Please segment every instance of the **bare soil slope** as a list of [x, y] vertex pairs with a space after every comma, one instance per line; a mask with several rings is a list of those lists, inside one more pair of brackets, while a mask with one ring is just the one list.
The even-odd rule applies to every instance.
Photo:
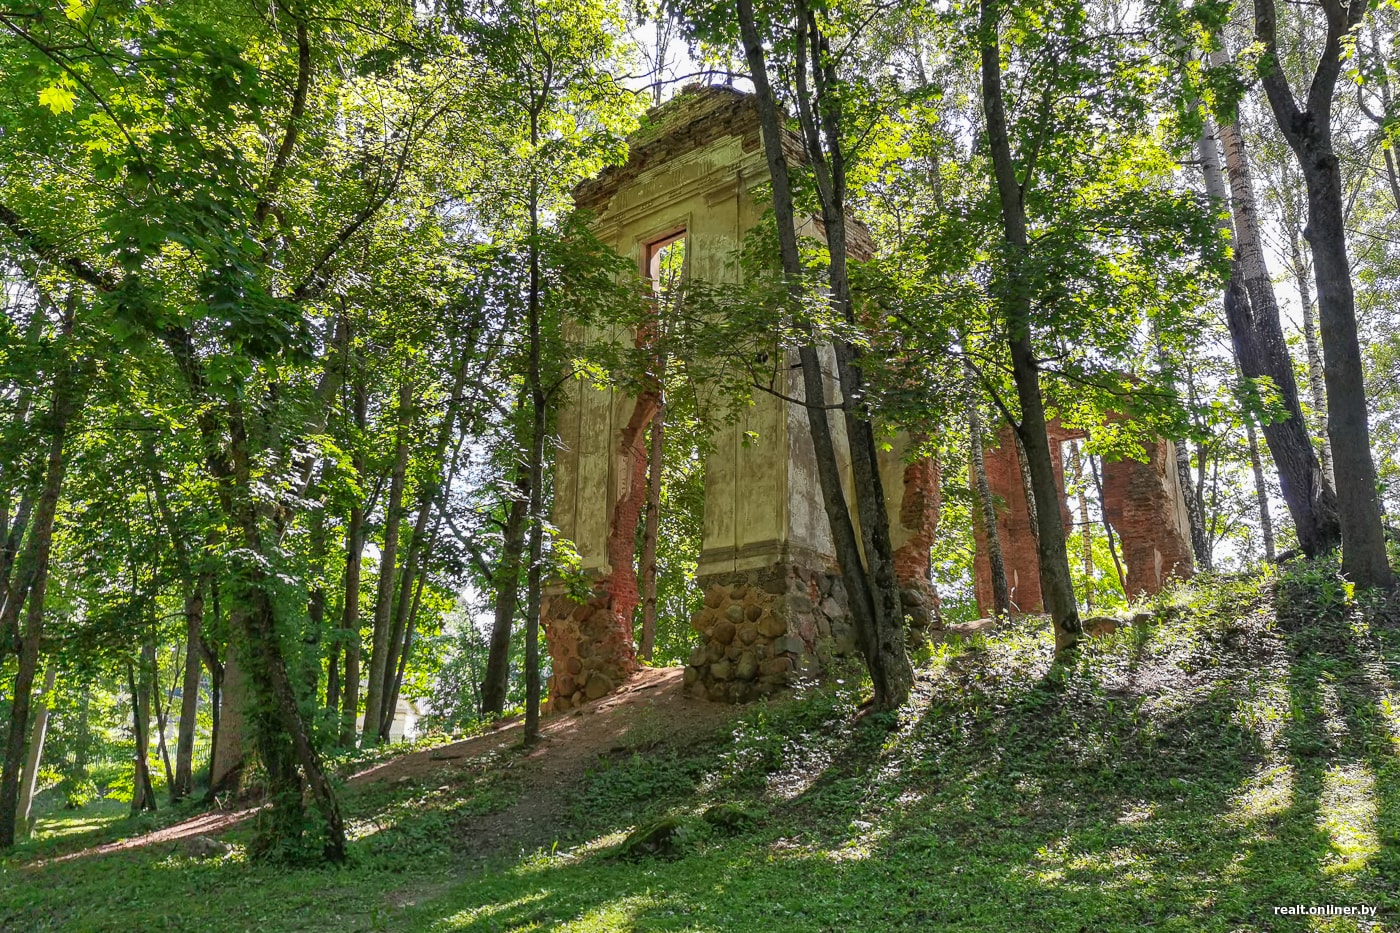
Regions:
[[[467, 852], [480, 858], [528, 850], [549, 842], [565, 802], [560, 790], [581, 779], [602, 754], [660, 744], [681, 744], [708, 735], [740, 713], [737, 707], [690, 698], [682, 693], [682, 668], [646, 668], [635, 674], [614, 693], [577, 709], [542, 719], [539, 743], [527, 750], [522, 747], [523, 719], [515, 717], [484, 734], [390, 759], [353, 774], [347, 781], [353, 792], [377, 784], [408, 783], [430, 775], [450, 777], [452, 770], [478, 773], [484, 768], [497, 768], [517, 793], [516, 802], [502, 810], [474, 817], [463, 829]], [[206, 812], [156, 831], [46, 859], [35, 866], [125, 850], [180, 842], [202, 836], [215, 837], [252, 817], [262, 806], [255, 803], [239, 808]]]

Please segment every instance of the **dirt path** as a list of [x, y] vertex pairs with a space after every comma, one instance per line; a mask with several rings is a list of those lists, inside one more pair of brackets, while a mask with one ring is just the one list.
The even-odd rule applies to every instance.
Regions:
[[[468, 837], [467, 854], [481, 858], [502, 853], [515, 846], [528, 850], [551, 841], [564, 804], [562, 795], [549, 789], [562, 787], [582, 777], [601, 755], [659, 744], [676, 744], [709, 734], [739, 714], [739, 707], [693, 699], [682, 694], [682, 668], [643, 668], [614, 693], [570, 712], [542, 719], [539, 744], [527, 752], [520, 751], [523, 723], [517, 716], [489, 732], [375, 764], [351, 776], [347, 783], [352, 789], [380, 782], [391, 783], [453, 768], [479, 766], [484, 758], [499, 757], [519, 792], [517, 802], [503, 810], [475, 818], [463, 830]], [[232, 810], [207, 812], [152, 832], [30, 863], [34, 867], [143, 847], [173, 843], [201, 836], [214, 837], [251, 818], [261, 809], [261, 804]]]

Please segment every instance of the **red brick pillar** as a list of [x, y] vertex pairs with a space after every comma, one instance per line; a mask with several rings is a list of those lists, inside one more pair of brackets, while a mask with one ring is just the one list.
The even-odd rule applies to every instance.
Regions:
[[897, 515], [891, 515], [892, 535], [894, 541], [899, 542], [894, 553], [895, 569], [905, 613], [911, 621], [910, 640], [919, 641], [930, 629], [941, 628], [939, 596], [931, 581], [931, 547], [937, 533], [941, 504], [941, 472], [937, 461], [930, 457], [911, 462], [904, 468]]
[[1129, 597], [1158, 592], [1170, 577], [1189, 578], [1194, 571], [1185, 507], [1175, 473], [1174, 449], [1167, 441], [1159, 439], [1146, 445], [1147, 462], [1132, 460], [1105, 460], [1103, 466], [1103, 508], [1118, 537], [1124, 563]]
[[549, 686], [551, 710], [560, 711], [609, 693], [638, 668], [633, 637], [633, 614], [640, 600], [634, 557], [636, 534], [646, 496], [647, 451], [644, 442], [646, 428], [659, 403], [656, 392], [643, 393], [636, 401], [630, 419], [622, 431], [617, 447], [619, 488], [610, 519], [606, 549], [609, 571], [593, 581], [591, 598], [580, 604], [561, 592], [548, 594], [542, 612], [547, 646], [554, 664]]
[[[998, 433], [998, 446], [985, 451], [984, 458], [990, 490], [997, 503], [998, 531], [1014, 613], [1019, 614], [1043, 612], [1038, 555], [1026, 500], [1024, 485], [1012, 429], [1004, 425]], [[974, 561], [974, 586], [979, 613], [990, 615], [994, 602], [985, 530], [980, 508], [976, 508], [973, 515], [976, 550]], [[1066, 501], [1061, 450], [1064, 441], [1081, 435], [1052, 421], [1047, 429], [1062, 521], [1068, 531], [1073, 525]]]

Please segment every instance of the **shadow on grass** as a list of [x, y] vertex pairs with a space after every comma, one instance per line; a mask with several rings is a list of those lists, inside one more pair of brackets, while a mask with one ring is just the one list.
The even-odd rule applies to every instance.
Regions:
[[[914, 699], [896, 727], [856, 717], [854, 694], [819, 692], [795, 704], [755, 707], [730, 733], [705, 744], [603, 757], [585, 785], [557, 790], [571, 799], [556, 833], [562, 849], [484, 870], [453, 861], [429, 791], [363, 801], [384, 823], [351, 846], [357, 867], [341, 872], [300, 872], [280, 879], [252, 867], [170, 863], [160, 873], [164, 898], [215, 879], [232, 890], [171, 929], [319, 929], [334, 904], [339, 930], [1005, 930], [1291, 930], [1307, 926], [1271, 908], [1296, 904], [1376, 905], [1383, 919], [1400, 911], [1394, 886], [1400, 783], [1397, 779], [1393, 676], [1400, 643], [1389, 631], [1357, 634], [1355, 619], [1306, 613], [1297, 625], [1286, 600], [1278, 626], [1262, 602], [1223, 600], [1230, 608], [1089, 644], [1070, 670], [1050, 672], [1045, 635], [1022, 630], [940, 658], [919, 682]], [[693, 814], [715, 800], [741, 800], [767, 813], [758, 827], [733, 835], [699, 833], [679, 861], [616, 862], [598, 841], [665, 814]], [[300, 905], [314, 891], [318, 906], [243, 927], [226, 921], [281, 895]], [[135, 902], [96, 924], [91, 929], [129, 929]], [[1325, 929], [1365, 929], [1340, 919]]]
[[[1314, 666], [1291, 636], [1282, 639], [1258, 604], [1246, 620], [1207, 620], [1183, 637], [1146, 640], [1135, 630], [1116, 645], [1092, 648], [1068, 676], [1045, 676], [1043, 667], [1010, 664], [998, 650], [970, 653], [923, 696], [918, 717], [892, 737], [876, 727], [846, 727], [823, 768], [795, 796], [772, 804], [773, 822], [759, 834], [704, 846], [689, 860], [619, 869], [597, 857], [535, 865], [463, 888], [489, 907], [466, 906], [458, 893], [428, 906], [414, 920], [431, 929], [504, 930], [567, 925], [574, 929], [752, 929], [1243, 930], [1301, 929], [1309, 922], [1274, 913], [1279, 905], [1370, 905], [1387, 914], [1400, 908], [1387, 872], [1395, 853], [1392, 830], [1394, 751], [1374, 691], [1338, 693], [1349, 742], [1331, 754], [1315, 737], [1331, 715]], [[1375, 841], [1360, 864], [1339, 860], [1337, 779], [1353, 761], [1373, 772]], [[1327, 664], [1364, 668], [1364, 658], [1341, 648], [1325, 656]], [[1333, 920], [1327, 929], [1365, 929], [1353, 920]]]

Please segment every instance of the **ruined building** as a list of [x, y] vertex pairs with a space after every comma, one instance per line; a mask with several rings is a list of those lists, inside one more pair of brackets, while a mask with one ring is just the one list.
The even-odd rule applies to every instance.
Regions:
[[[1112, 528], [1123, 565], [1126, 592], [1131, 596], [1157, 593], [1171, 577], [1189, 578], [1193, 571], [1189, 519], [1179, 482], [1174, 445], [1158, 438], [1146, 446], [1147, 461], [1104, 458], [1102, 474], [1102, 508]], [[1017, 612], [1028, 613], [1043, 611], [1037, 556], [1019, 459], [1010, 426], [999, 431], [998, 446], [985, 451], [985, 466], [990, 490], [997, 503], [998, 531], [1010, 596]], [[990, 615], [993, 605], [991, 570], [986, 551], [985, 530], [979, 521], [975, 529], [977, 548], [974, 565], [976, 598], [980, 612]], [[1047, 426], [1061, 502], [1061, 517], [1068, 531], [1073, 519], [1066, 505], [1061, 449], [1065, 443], [1085, 437], [1084, 432], [1068, 429], [1054, 420]]]
[[[737, 423], [719, 428], [704, 467], [703, 545], [696, 577], [704, 595], [703, 608], [691, 622], [700, 637], [685, 674], [689, 691], [714, 699], [742, 701], [783, 687], [798, 673], [818, 671], [829, 657], [855, 653], [854, 635], [823, 506], [805, 407], [760, 391]], [[554, 672], [548, 689], [552, 709], [563, 709], [608, 693], [637, 668], [632, 619], [640, 597], [633, 549], [645, 499], [646, 428], [659, 399], [644, 391], [638, 398], [573, 379], [560, 406], [554, 473], [554, 523], [576, 546], [591, 587], [591, 597], [578, 603], [557, 584], [546, 591], [542, 615]], [[656, 110], [632, 143], [629, 160], [576, 188], [575, 203], [593, 216], [596, 235], [646, 274], [665, 245], [684, 236], [689, 277], [714, 284], [737, 281], [736, 252], [765, 209], [754, 193], [768, 182], [753, 97], [728, 88], [693, 88]], [[929, 625], [936, 616], [937, 598], [930, 583], [929, 551], [939, 516], [939, 474], [932, 460], [906, 461], [907, 441], [881, 455], [881, 471], [901, 587], [915, 624]], [[1014, 537], [1010, 549], [1023, 584], [1035, 562], [1025, 563]], [[784, 395], [802, 398], [800, 374], [789, 366]], [[1003, 483], [996, 488], [1013, 509], [1015, 489]], [[854, 236], [853, 255], [868, 254], [871, 244]], [[840, 419], [832, 419], [839, 449], [846, 442]], [[790, 138], [791, 157], [800, 159], [800, 144]], [[1161, 550], [1170, 567], [1179, 555]]]

